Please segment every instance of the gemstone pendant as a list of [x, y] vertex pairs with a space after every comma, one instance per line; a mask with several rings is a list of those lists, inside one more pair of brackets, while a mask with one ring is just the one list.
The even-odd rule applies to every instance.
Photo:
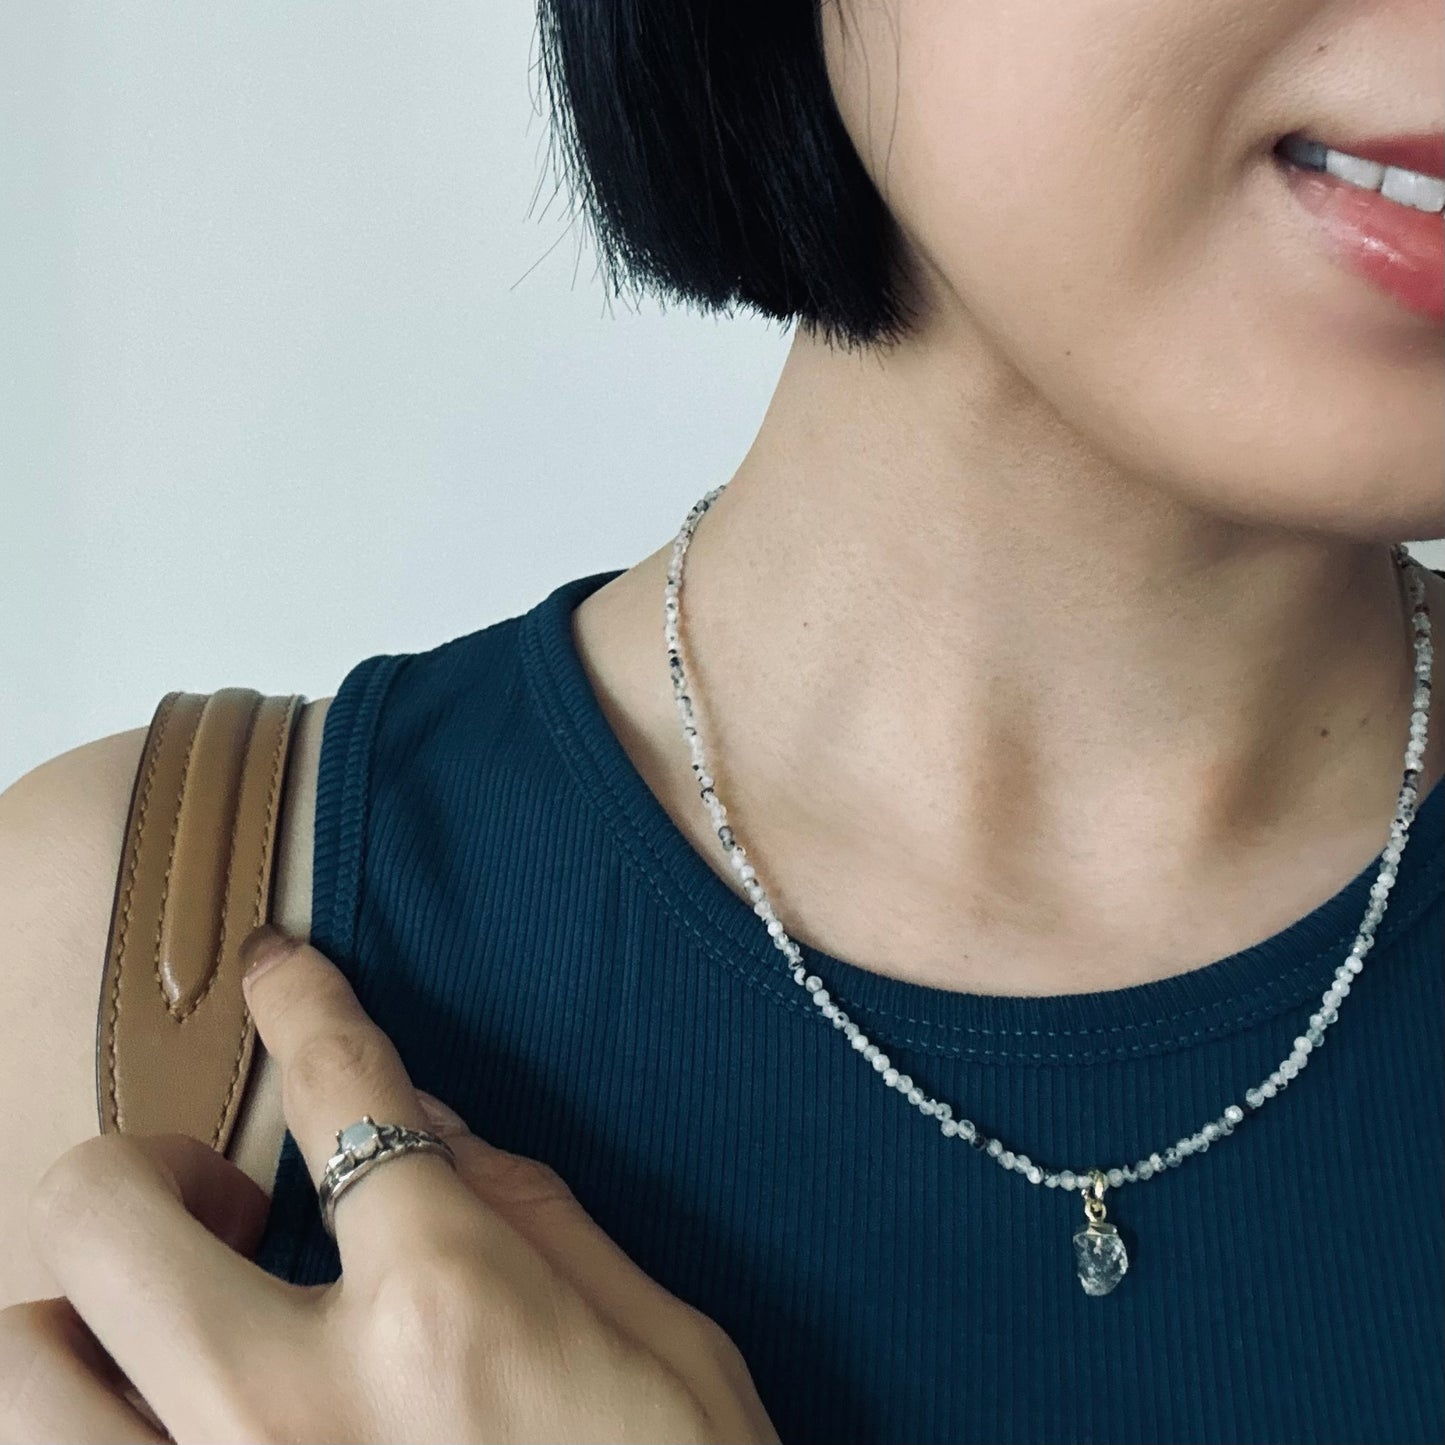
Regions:
[[1113, 1291], [1128, 1269], [1128, 1257], [1123, 1241], [1114, 1225], [1106, 1222], [1103, 1198], [1106, 1180], [1101, 1170], [1090, 1170], [1092, 1185], [1084, 1200], [1087, 1227], [1073, 1235], [1073, 1240], [1079, 1279], [1084, 1291], [1091, 1296], [1101, 1296]]

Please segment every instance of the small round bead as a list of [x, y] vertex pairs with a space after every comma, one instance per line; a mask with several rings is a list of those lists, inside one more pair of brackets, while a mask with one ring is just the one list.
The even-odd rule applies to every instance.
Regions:
[[890, 1067], [883, 1072], [883, 1081], [887, 1086], [891, 1087], [895, 1085], [899, 1076], [899, 1072], [896, 1068]]
[[993, 1138], [988, 1141], [986, 1148], [988, 1153], [994, 1157], [998, 1157], [1003, 1151], [1003, 1147], [1000, 1140]]
[[1148, 1160], [1142, 1160], [1137, 1166], [1137, 1172], [1140, 1179], [1147, 1180], [1152, 1177], [1155, 1171], [1152, 1163]]
[[804, 986], [811, 992], [822, 989], [822, 980], [815, 974], [808, 974], [804, 980]]
[[1027, 1177], [1031, 1183], [1037, 1184], [1041, 1182], [1043, 1178], [1043, 1171], [1038, 1165], [1030, 1165], [1027, 1170]]
[[1060, 1185], [1067, 1190], [1072, 1190], [1076, 1187], [1077, 1179], [1073, 1172], [1069, 1170], [1065, 1170], [1060, 1173]]
[[1000, 1162], [1003, 1167], [1012, 1168], [1015, 1161], [1015, 1157], [1011, 1150], [1002, 1150], [998, 1157]]
[[942, 1133], [947, 1137], [955, 1137], [959, 1132], [959, 1127], [957, 1123], [951, 1119], [945, 1119], [940, 1126]]
[[1121, 1169], [1116, 1167], [1108, 1169], [1107, 1173], [1108, 1184], [1113, 1187], [1120, 1187], [1124, 1182], [1124, 1177]]
[[1232, 1104], [1227, 1106], [1224, 1112], [1226, 1118], [1232, 1123], [1238, 1123], [1244, 1118], [1243, 1111], [1237, 1104]]
[[921, 1104], [923, 1097], [922, 1091], [916, 1088], [908, 1090], [907, 1098], [910, 1104], [917, 1105]]

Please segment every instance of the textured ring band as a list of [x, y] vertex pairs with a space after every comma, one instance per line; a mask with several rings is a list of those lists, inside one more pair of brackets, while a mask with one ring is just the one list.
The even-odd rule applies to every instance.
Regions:
[[328, 1234], [335, 1240], [334, 1213], [337, 1201], [344, 1191], [382, 1163], [407, 1153], [426, 1152], [441, 1154], [455, 1166], [455, 1155], [446, 1141], [429, 1131], [391, 1124], [378, 1124], [367, 1114], [359, 1121], [336, 1132], [337, 1150], [326, 1162], [317, 1190], [322, 1222]]

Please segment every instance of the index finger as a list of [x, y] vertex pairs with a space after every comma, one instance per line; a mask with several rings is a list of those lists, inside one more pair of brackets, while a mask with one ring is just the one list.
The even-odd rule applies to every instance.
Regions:
[[184, 1135], [121, 1136], [91, 1136], [52, 1163], [30, 1197], [29, 1227], [38, 1252], [77, 1313], [126, 1377], [169, 1425], [200, 1428], [197, 1415], [220, 1391], [220, 1371], [245, 1369], [244, 1359], [258, 1339], [276, 1339], [283, 1330], [285, 1296], [293, 1288], [260, 1271], [244, 1254], [259, 1238], [268, 1207], [264, 1192], [236, 1166], [203, 1143]]
[[[377, 1123], [427, 1130], [429, 1122], [396, 1047], [364, 1011], [342, 972], [308, 942], [272, 932], [243, 946], [243, 953], [255, 953], [257, 967], [245, 977], [245, 995], [263, 1043], [278, 1065], [285, 1119], [306, 1162], [313, 1186], [319, 1186], [327, 1160], [338, 1149], [338, 1134], [368, 1116]], [[336, 1200], [334, 1222], [344, 1273], [374, 1271], [414, 1238], [443, 1236], [477, 1213], [480, 1206], [448, 1160], [434, 1153], [414, 1152], [380, 1163]]]

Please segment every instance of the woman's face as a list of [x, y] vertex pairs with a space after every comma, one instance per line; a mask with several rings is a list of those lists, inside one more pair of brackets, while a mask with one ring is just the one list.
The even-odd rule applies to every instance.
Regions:
[[[923, 317], [922, 344], [959, 345], [974, 327], [1063, 419], [1112, 459], [1212, 511], [1248, 521], [1383, 540], [1440, 535], [1445, 504], [1445, 335], [1440, 318], [1442, 222], [1313, 172], [1290, 173], [1272, 150], [1285, 133], [1301, 132], [1335, 148], [1445, 130], [1444, 7], [1432, 0], [825, 0], [824, 29], [828, 68], [846, 127], [900, 226]], [[1351, 255], [1368, 254], [1416, 298], [1409, 304], [1335, 253], [1337, 234], [1315, 215], [1319, 205], [1343, 217]]]

